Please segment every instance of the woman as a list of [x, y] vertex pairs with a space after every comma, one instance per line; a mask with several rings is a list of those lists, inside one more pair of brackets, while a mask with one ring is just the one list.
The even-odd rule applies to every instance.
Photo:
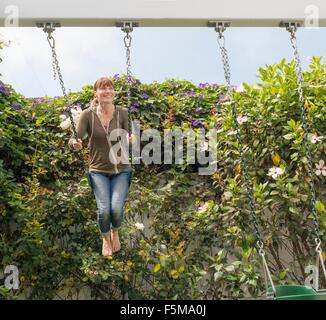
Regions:
[[[102, 77], [95, 82], [94, 87], [94, 97], [89, 107], [82, 111], [77, 126], [77, 139], [71, 138], [68, 144], [78, 151], [82, 149], [82, 139], [88, 135], [89, 139], [89, 145], [88, 143], [90, 157], [89, 172], [90, 183], [96, 199], [99, 228], [103, 238], [102, 255], [109, 256], [115, 252], [119, 251], [121, 247], [119, 239], [118, 231], [121, 226], [124, 214], [123, 209], [124, 203], [130, 186], [133, 169], [129, 165], [127, 148], [122, 148], [121, 141], [125, 141], [127, 146], [134, 141], [134, 136], [128, 133], [128, 110], [113, 104], [115, 93], [113, 83], [108, 77]], [[111, 138], [117, 134], [117, 130], [121, 138], [119, 142], [121, 158], [119, 163], [116, 159], [120, 156], [113, 150], [117, 150]], [[127, 161], [121, 161], [124, 156]]]

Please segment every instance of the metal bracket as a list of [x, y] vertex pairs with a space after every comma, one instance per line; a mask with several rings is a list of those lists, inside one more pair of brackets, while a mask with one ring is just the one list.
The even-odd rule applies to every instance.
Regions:
[[139, 22], [125, 21], [118, 21], [120, 22], [116, 22], [116, 27], [123, 28], [130, 28], [132, 31], [133, 27], [139, 27]]
[[231, 26], [231, 22], [227, 21], [209, 21], [208, 23], [208, 27], [214, 27], [215, 29], [215, 31], [219, 32], [221, 30], [223, 33], [226, 29], [227, 28]]
[[36, 25], [39, 28], [43, 28], [43, 31], [46, 33], [52, 33], [56, 28], [61, 27], [61, 24], [58, 22], [37, 22]]
[[282, 28], [286, 28], [293, 27], [298, 28], [302, 26], [303, 25], [302, 22], [298, 21], [281, 21], [279, 25]]

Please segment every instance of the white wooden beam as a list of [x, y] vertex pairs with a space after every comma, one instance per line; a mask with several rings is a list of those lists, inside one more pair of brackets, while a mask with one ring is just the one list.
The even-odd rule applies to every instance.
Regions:
[[[326, 27], [326, 0], [193, 0], [50, 0], [1, 0], [0, 7], [0, 27], [7, 26], [16, 26], [25, 27], [35, 27], [37, 22], [57, 22], [64, 27], [114, 27], [118, 21], [131, 21], [138, 22], [140, 27], [206, 27], [209, 21], [231, 21], [231, 27], [278, 27], [281, 21], [294, 21], [302, 24], [306, 21], [311, 22], [313, 17], [320, 27]], [[14, 24], [12, 18], [16, 19]]]

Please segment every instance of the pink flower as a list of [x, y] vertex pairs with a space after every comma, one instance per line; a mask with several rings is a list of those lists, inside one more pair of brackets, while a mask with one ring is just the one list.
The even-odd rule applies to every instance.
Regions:
[[206, 212], [209, 206], [208, 202], [203, 203], [201, 206], [200, 206], [198, 211], [199, 213], [203, 213]]
[[272, 178], [276, 180], [278, 176], [282, 175], [284, 172], [284, 170], [282, 168], [274, 167], [269, 169], [269, 173], [266, 175], [271, 176], [272, 176]]
[[236, 135], [237, 134], [236, 130], [232, 129], [231, 129], [227, 135], [229, 136], [230, 135]]
[[244, 123], [248, 121], [248, 117], [246, 116], [241, 116], [237, 118], [239, 119], [238, 120], [239, 124], [240, 124]]
[[314, 134], [311, 139], [311, 141], [313, 144], [317, 144], [316, 143], [321, 141], [323, 137], [324, 136], [318, 136], [315, 134]]
[[317, 176], [324, 175], [322, 176], [326, 176], [326, 169], [325, 164], [323, 160], [320, 160], [318, 165], [317, 163], [316, 166], [317, 170], [315, 172]]

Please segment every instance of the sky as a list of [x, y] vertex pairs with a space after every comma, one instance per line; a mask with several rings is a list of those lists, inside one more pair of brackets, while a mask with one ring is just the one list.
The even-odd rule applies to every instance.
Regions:
[[[213, 28], [182, 28], [147, 28], [135, 28], [132, 34], [131, 53], [132, 72], [142, 83], [150, 83], [155, 80], [161, 82], [167, 79], [189, 80], [196, 84], [206, 82], [223, 84], [225, 82], [216, 33]], [[93, 84], [98, 77], [126, 73], [126, 60], [123, 39], [124, 34], [117, 28], [94, 28], [58, 28], [54, 33], [59, 61], [67, 91], [77, 91], [87, 84]], [[53, 79], [50, 47], [42, 30], [37, 28], [7, 28], [1, 27], [0, 33], [5, 39], [11, 41], [11, 45], [3, 50], [1, 54], [3, 61], [0, 65], [1, 80], [13, 86], [15, 90], [29, 97], [54, 96], [63, 95], [58, 81]], [[246, 28], [230, 28], [225, 32], [226, 44], [230, 56], [231, 72], [231, 82], [235, 85], [239, 85], [243, 82], [253, 84], [258, 81], [257, 77], [258, 69], [268, 64], [278, 63], [283, 58], [290, 60], [293, 56], [293, 50], [290, 43], [290, 34], [283, 28]], [[326, 56], [326, 27], [317, 29], [299, 29], [297, 33], [299, 50], [304, 69], [308, 67], [310, 56]]]

